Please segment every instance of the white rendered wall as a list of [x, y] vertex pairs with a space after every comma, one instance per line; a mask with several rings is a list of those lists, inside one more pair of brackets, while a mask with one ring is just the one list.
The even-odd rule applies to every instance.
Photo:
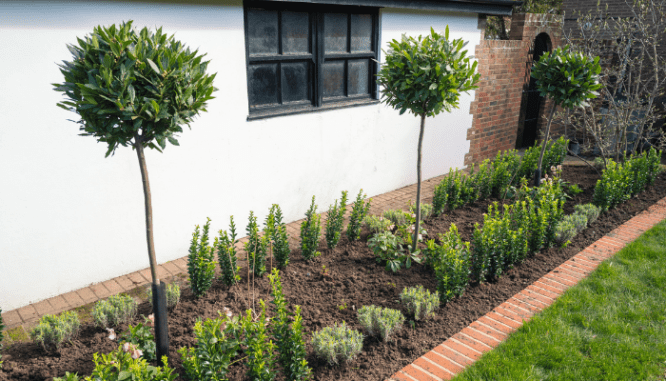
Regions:
[[[234, 215], [240, 233], [244, 233], [248, 212], [253, 209], [262, 222], [271, 204], [280, 203], [288, 222], [302, 217], [313, 194], [322, 212], [345, 189], [353, 197], [361, 187], [371, 196], [414, 183], [419, 119], [411, 115], [401, 115], [381, 104], [246, 122], [248, 111], [242, 6], [240, 0], [212, 5], [194, 5], [129, 2], [0, 2], [0, 197], [0, 307], [6, 311], [147, 267], [142, 184], [135, 151], [121, 147], [112, 158], [104, 158], [106, 146], [89, 137], [78, 137], [78, 125], [66, 120], [79, 117], [55, 106], [63, 98], [50, 85], [64, 80], [55, 63], [72, 58], [65, 45], [91, 32], [94, 27], [133, 19], [137, 27], [163, 26], [165, 32], [208, 55], [210, 72], [218, 72], [215, 85], [220, 89], [204, 114], [180, 138], [180, 147], [169, 146], [164, 153], [146, 152], [152, 191], [156, 250], [158, 264], [185, 256], [194, 226], [212, 217], [212, 231], [228, 228], [229, 215]], [[474, 94], [462, 96], [460, 110], [426, 120], [423, 165], [425, 179], [448, 172], [449, 167], [461, 167], [470, 144], [464, 137], [473, 120], [468, 108]], [[452, 37], [470, 40], [469, 50], [479, 43], [476, 14], [452, 14], [381, 10], [381, 46], [403, 34], [427, 34], [431, 26], [440, 31], [449, 25]]]

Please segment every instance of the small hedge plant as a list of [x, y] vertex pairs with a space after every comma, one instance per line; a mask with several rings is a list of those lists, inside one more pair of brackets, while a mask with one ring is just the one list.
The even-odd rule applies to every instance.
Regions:
[[435, 271], [439, 299], [442, 303], [446, 303], [456, 297], [462, 296], [469, 282], [470, 268], [470, 243], [462, 240], [454, 223], [451, 226], [449, 232], [440, 236], [441, 245], [437, 245], [434, 240], [427, 241], [427, 253], [428, 261]]
[[660, 169], [660, 163], [662, 152], [650, 147], [650, 150], [629, 158], [622, 164], [616, 163], [609, 158], [606, 167], [602, 174], [602, 178], [597, 181], [594, 192], [593, 202], [603, 210], [607, 210], [627, 200], [632, 196], [640, 192], [648, 185], [653, 183]]
[[347, 236], [350, 242], [358, 240], [360, 237], [362, 223], [365, 217], [369, 211], [372, 199], [364, 200], [367, 195], [363, 194], [363, 190], [361, 189], [358, 194], [356, 199], [353, 204], [351, 213], [349, 223], [347, 227]]
[[283, 221], [283, 217], [281, 209], [278, 204], [273, 204], [266, 219], [266, 223], [265, 234], [270, 241], [272, 253], [272, 257], [274, 257], [278, 268], [284, 268], [288, 265], [290, 252], [289, 243], [289, 236], [287, 232], [285, 223]]
[[213, 280], [215, 276], [215, 263], [213, 251], [209, 244], [209, 240], [210, 218], [208, 218], [203, 228], [203, 232], [201, 235], [199, 225], [195, 225], [195, 231], [193, 232], [189, 250], [187, 266], [191, 289], [195, 297], [202, 297], [212, 285]]
[[300, 306], [295, 306], [295, 311], [293, 321], [290, 327], [290, 315], [287, 310], [287, 303], [282, 292], [282, 288], [278, 270], [274, 269], [269, 279], [271, 285], [273, 300], [275, 307], [275, 315], [272, 320], [273, 324], [272, 330], [278, 353], [278, 360], [282, 367], [284, 373], [287, 380], [295, 380], [302, 381], [311, 379], [312, 371], [306, 359], [307, 354], [303, 333], [302, 318], [300, 315]]
[[335, 201], [334, 205], [329, 206], [326, 223], [325, 232], [325, 237], [328, 248], [332, 249], [337, 246], [341, 237], [343, 228], [344, 217], [347, 208], [348, 192], [343, 190], [340, 201], [336, 200]]
[[257, 218], [251, 210], [246, 229], [248, 236], [248, 240], [244, 246], [247, 254], [248, 266], [256, 276], [262, 276], [267, 272], [266, 265], [266, 260], [269, 242], [269, 237], [265, 235], [262, 238], [259, 234], [259, 228], [257, 222]]
[[241, 329], [237, 318], [233, 318], [231, 311], [225, 307], [224, 313], [220, 313], [220, 318], [215, 319], [197, 320], [194, 327], [194, 334], [196, 341], [195, 347], [191, 348], [182, 347], [177, 351], [181, 356], [186, 377], [193, 381], [211, 381], [226, 380], [231, 361], [239, 353], [241, 342]]
[[[166, 299], [168, 308], [172, 308], [176, 306], [179, 302], [181, 294], [181, 290], [179, 285], [175, 283], [171, 283], [166, 285]], [[148, 300], [153, 307], [152, 287], [147, 289], [147, 294]]]
[[381, 338], [383, 341], [387, 341], [391, 335], [401, 328], [405, 320], [405, 319], [401, 312], [397, 310], [370, 305], [371, 306], [364, 306], [358, 310], [358, 318], [361, 325], [369, 335]]
[[221, 271], [221, 279], [224, 284], [228, 286], [232, 286], [241, 280], [239, 273], [241, 267], [237, 265], [238, 257], [236, 246], [238, 242], [237, 237], [236, 228], [233, 216], [230, 216], [230, 228], [229, 232], [221, 230], [219, 232], [219, 237], [216, 237], [214, 244], [214, 248], [218, 256], [218, 261]]
[[320, 255], [321, 253], [317, 251], [321, 232], [320, 215], [316, 214], [317, 206], [315, 203], [315, 196], [313, 196], [310, 207], [306, 213], [306, 219], [301, 224], [300, 236], [301, 238], [301, 252], [303, 257], [307, 260], [311, 260]]
[[41, 344], [44, 349], [59, 348], [62, 343], [71, 339], [78, 333], [80, 326], [80, 322], [77, 314], [73, 311], [67, 311], [58, 316], [54, 315], [44, 315], [39, 321], [38, 325], [30, 331], [30, 338], [35, 342]]
[[136, 316], [137, 310], [137, 302], [133, 297], [121, 294], [112, 296], [105, 300], [99, 301], [94, 305], [92, 312], [92, 316], [96, 326], [106, 328], [112, 328], [117, 326], [122, 323], [128, 323]]
[[343, 321], [339, 326], [336, 322], [332, 327], [326, 327], [313, 333], [311, 343], [317, 357], [324, 360], [331, 366], [347, 362], [353, 359], [362, 351], [363, 343], [363, 334], [356, 330], [349, 328]]
[[250, 310], [246, 310], [246, 315], [241, 317], [240, 322], [245, 336], [242, 342], [247, 359], [247, 363], [248, 369], [247, 374], [250, 379], [254, 381], [271, 381], [275, 379], [277, 372], [276, 346], [270, 338], [267, 325], [269, 321], [266, 316], [266, 309], [264, 300], [260, 300], [261, 312], [256, 320], [254, 319]]
[[414, 316], [414, 320], [424, 320], [435, 316], [435, 310], [439, 308], [440, 304], [439, 294], [437, 291], [433, 294], [421, 285], [418, 286], [405, 288], [400, 295], [401, 302], [405, 307], [408, 313]]

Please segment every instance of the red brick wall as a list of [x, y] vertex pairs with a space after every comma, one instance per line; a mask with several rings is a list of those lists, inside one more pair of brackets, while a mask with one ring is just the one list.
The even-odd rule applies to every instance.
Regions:
[[[474, 100], [469, 111], [474, 115], [472, 126], [468, 131], [467, 138], [470, 142], [470, 149], [465, 158], [465, 166], [495, 156], [497, 151], [515, 148], [522, 129], [522, 115], [524, 115], [525, 102], [523, 90], [529, 83], [529, 70], [531, 66], [532, 48], [536, 36], [542, 33], [548, 33], [553, 47], [561, 45], [561, 16], [537, 14], [517, 14], [513, 16], [510, 36], [510, 40], [482, 40], [476, 48], [475, 56], [479, 62], [478, 71], [481, 76]], [[485, 19], [480, 18], [479, 28], [485, 28]], [[548, 104], [542, 110], [547, 110]]]

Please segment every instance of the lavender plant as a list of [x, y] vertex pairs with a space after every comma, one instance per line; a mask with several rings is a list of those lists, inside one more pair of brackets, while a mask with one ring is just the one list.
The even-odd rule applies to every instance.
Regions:
[[[423, 220], [431, 216], [433, 212], [433, 205], [431, 204], [425, 203], [421, 203], [420, 207], [421, 211], [420, 216], [421, 220]], [[414, 203], [410, 199], [409, 203], [409, 207], [410, 213], [415, 214], [416, 214], [416, 207]]]
[[563, 246], [565, 246], [582, 230], [586, 227], [588, 221], [586, 216], [578, 213], [574, 213], [564, 217], [561, 221], [559, 221], [555, 228], [555, 242]]
[[339, 326], [336, 322], [333, 327], [326, 327], [313, 333], [311, 342], [316, 356], [324, 360], [331, 366], [350, 361], [354, 358], [361, 352], [363, 345], [363, 336], [359, 331], [349, 328], [343, 321]]
[[203, 296], [212, 285], [213, 280], [215, 276], [215, 263], [213, 251], [209, 244], [210, 217], [207, 221], [203, 228], [203, 232], [200, 237], [199, 225], [197, 225], [193, 234], [189, 250], [188, 261], [188, 272], [190, 280], [190, 286], [193, 293], [197, 298]]
[[436, 290], [434, 294], [432, 294], [421, 285], [414, 287], [408, 287], [403, 290], [400, 296], [401, 303], [404, 305], [408, 313], [413, 315], [415, 320], [425, 320], [435, 316], [435, 310], [439, 308], [440, 302], [439, 294]]
[[225, 314], [220, 313], [220, 318], [215, 319], [197, 320], [194, 327], [194, 332], [196, 340], [196, 346], [192, 348], [181, 347], [178, 351], [182, 358], [185, 374], [188, 379], [194, 381], [219, 381], [228, 380], [229, 367], [239, 352], [241, 341], [240, 335], [242, 331], [238, 319], [234, 318], [230, 310], [224, 307]]
[[275, 339], [278, 352], [278, 360], [282, 367], [286, 379], [290, 381], [305, 380], [310, 380], [312, 371], [309, 367], [306, 358], [306, 349], [303, 334], [302, 319], [300, 315], [300, 306], [295, 306], [294, 322], [289, 326], [290, 321], [287, 309], [287, 303], [282, 292], [282, 288], [278, 270], [273, 268], [273, 272], [269, 277], [275, 309], [275, 314], [273, 318], [273, 336]]
[[[180, 286], [175, 283], [171, 283], [166, 286], [166, 294], [167, 308], [171, 308], [175, 307], [178, 303], [180, 299], [181, 293]], [[152, 292], [152, 288], [147, 288], [147, 294], [148, 300], [152, 306], [153, 305]]]
[[64, 341], [68, 341], [78, 333], [80, 326], [80, 322], [77, 313], [73, 311], [67, 311], [58, 316], [54, 315], [45, 315], [40, 318], [38, 325], [31, 330], [30, 336], [33, 341], [40, 344], [45, 349], [59, 348]]
[[368, 199], [367, 203], [363, 200], [367, 195], [363, 194], [363, 190], [361, 189], [358, 194], [356, 200], [354, 201], [350, 217], [349, 223], [347, 227], [347, 235], [350, 242], [353, 241], [358, 240], [360, 237], [362, 222], [365, 217], [369, 212], [370, 206], [372, 199]]
[[106, 328], [110, 328], [115, 327], [122, 323], [127, 323], [136, 317], [137, 310], [137, 303], [135, 299], [128, 295], [113, 295], [107, 299], [96, 302], [91, 313], [96, 326]]
[[301, 239], [301, 250], [303, 257], [307, 260], [311, 260], [321, 254], [317, 250], [319, 243], [319, 239], [321, 231], [320, 220], [320, 215], [316, 214], [317, 207], [315, 204], [315, 198], [313, 195], [311, 205], [306, 214], [306, 219], [301, 224], [301, 229], [300, 233]]
[[387, 210], [383, 212], [383, 217], [391, 221], [396, 226], [404, 225], [407, 224], [407, 216], [410, 214], [402, 210], [396, 210], [390, 209], [392, 210]]
[[238, 243], [235, 222], [232, 215], [230, 218], [230, 228], [229, 232], [221, 230], [219, 232], [219, 237], [216, 237], [214, 246], [218, 256], [218, 261], [221, 271], [221, 278], [224, 284], [231, 286], [239, 282], [241, 278], [239, 274], [240, 268], [237, 264], [238, 257], [237, 256], [236, 244]]
[[384, 232], [391, 231], [395, 226], [393, 222], [389, 219], [379, 216], [380, 217], [371, 215], [365, 217], [363, 221], [364, 225], [368, 228], [371, 234], [376, 234]]
[[364, 306], [358, 310], [358, 316], [359, 322], [369, 335], [378, 337], [385, 341], [387, 341], [393, 333], [401, 328], [405, 319], [401, 312], [397, 310], [370, 305], [371, 306]]
[[584, 205], [579, 204], [574, 206], [574, 212], [578, 214], [583, 215], [587, 218], [588, 225], [596, 221], [600, 214], [601, 208], [594, 205], [594, 204], [589, 203]]
[[340, 239], [342, 233], [344, 218], [346, 212], [348, 192], [343, 190], [339, 204], [337, 199], [333, 205], [329, 206], [325, 230], [325, 238], [328, 246], [331, 250], [336, 247]]
[[273, 381], [276, 376], [276, 357], [274, 352], [276, 348], [275, 344], [269, 339], [267, 332], [267, 327], [266, 309], [264, 301], [260, 299], [261, 312], [256, 322], [253, 318], [250, 310], [246, 310], [246, 316], [241, 318], [241, 324], [245, 336], [243, 343], [247, 357], [248, 370], [247, 374], [252, 380], [259, 381]]

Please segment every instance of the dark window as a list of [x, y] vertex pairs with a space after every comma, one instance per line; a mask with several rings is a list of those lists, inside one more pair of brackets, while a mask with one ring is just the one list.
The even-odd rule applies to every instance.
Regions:
[[361, 103], [377, 99], [375, 80], [377, 52], [377, 9], [353, 8], [254, 2], [246, 2], [245, 15], [250, 115], [274, 115]]

